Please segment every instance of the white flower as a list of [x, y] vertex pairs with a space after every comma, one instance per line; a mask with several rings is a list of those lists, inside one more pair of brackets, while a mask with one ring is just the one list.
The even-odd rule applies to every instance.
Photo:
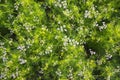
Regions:
[[58, 0], [58, 2], [61, 2], [61, 0]]
[[24, 64], [28, 61], [20, 58], [20, 60], [19, 58], [20, 64]]
[[86, 10], [85, 9], [84, 17], [86, 18], [90, 18], [91, 16], [90, 15], [90, 11]]
[[60, 76], [61, 76], [61, 72], [59, 68], [56, 72], [57, 75]]
[[107, 54], [106, 57], [107, 61], [108, 60], [112, 58], [112, 55], [111, 54]]
[[7, 59], [4, 55], [2, 58], [2, 59], [4, 63]]
[[81, 70], [78, 74], [78, 76], [83, 76], [83, 72]]
[[64, 28], [67, 26], [63, 25], [63, 29]]
[[60, 22], [59, 20], [58, 24], [62, 23]]
[[14, 73], [11, 75], [14, 80], [16, 77], [16, 75]]
[[45, 51], [45, 55], [46, 54], [52, 53], [52, 47], [53, 49], [52, 45], [50, 46], [48, 46]]
[[26, 51], [25, 46], [21, 45], [16, 48], [21, 51]]
[[59, 5], [60, 9], [62, 6], [60, 3]]
[[95, 52], [90, 49], [89, 50], [91, 55], [95, 55], [97, 53]]
[[0, 46], [3, 46], [4, 44], [4, 42], [0, 42]]
[[64, 29], [65, 32], [67, 32], [67, 29]]

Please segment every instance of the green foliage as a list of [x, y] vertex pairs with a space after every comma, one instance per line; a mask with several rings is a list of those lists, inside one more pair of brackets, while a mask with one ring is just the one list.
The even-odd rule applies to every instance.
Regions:
[[109, 0], [0, 0], [0, 79], [3, 80], [119, 80], [120, 78], [120, 21], [120, 1], [118, 0], [113, 1]]

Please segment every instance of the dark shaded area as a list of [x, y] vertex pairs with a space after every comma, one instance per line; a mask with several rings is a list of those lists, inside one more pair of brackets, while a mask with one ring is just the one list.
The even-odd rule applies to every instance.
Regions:
[[0, 39], [6, 38], [10, 38], [16, 41], [17, 41], [17, 37], [16, 34], [11, 32], [11, 30], [3, 26], [0, 26]]
[[0, 0], [0, 4], [1, 4], [5, 3], [5, 0]]
[[100, 22], [99, 20], [97, 24], [100, 26], [101, 26], [105, 23], [106, 24], [110, 23], [110, 20], [106, 19], [101, 19]]
[[40, 78], [41, 80], [44, 80], [39, 77], [42, 77], [43, 75], [43, 73], [41, 71], [41, 63], [35, 62], [37, 63], [31, 63], [31, 68], [30, 72], [26, 75], [26, 80], [35, 80], [39, 79]]
[[36, 2], [44, 2], [46, 0], [33, 0]]
[[95, 78], [95, 80], [105, 80], [105, 77], [101, 75], [103, 74], [101, 73], [105, 72], [101, 69], [97, 67], [95, 67], [92, 73]]
[[[41, 63], [41, 61], [37, 62], [32, 63], [31, 61], [31, 68], [30, 72], [26, 75], [26, 80], [49, 80], [50, 77], [52, 80], [58, 80], [58, 79], [55, 72], [56, 71], [53, 71], [58, 68], [56, 67], [51, 66], [51, 64], [49, 65], [49, 69], [46, 70], [48, 71], [45, 71], [46, 72], [48, 73], [44, 73], [44, 71], [45, 70], [42, 70], [42, 67], [46, 66], [44, 64], [46, 63]], [[54, 70], [53, 70], [53, 69], [54, 69]]]
[[87, 41], [87, 42], [83, 44], [85, 52], [86, 52], [87, 58], [90, 58], [91, 57], [91, 53], [90, 50], [95, 52], [97, 54], [93, 55], [95, 56], [95, 60], [98, 59], [100, 59], [104, 54], [105, 56], [105, 50], [103, 44], [100, 42], [95, 41], [91, 40], [89, 41]]
[[84, 49], [87, 55], [87, 58], [90, 58], [90, 50], [88, 49], [90, 49], [87, 45], [86, 43], [83, 44], [84, 48]]

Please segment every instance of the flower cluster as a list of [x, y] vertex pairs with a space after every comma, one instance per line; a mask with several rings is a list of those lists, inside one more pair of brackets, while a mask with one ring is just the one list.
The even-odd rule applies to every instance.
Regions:
[[26, 49], [24, 45], [20, 45], [16, 48], [21, 51], [26, 51]]
[[97, 53], [95, 52], [90, 49], [89, 50], [91, 55], [95, 55]]
[[113, 57], [112, 56], [111, 54], [106, 54], [106, 59], [109, 60]]
[[55, 3], [54, 3], [56, 7], [62, 8], [65, 9], [67, 8], [67, 1], [65, 0], [64, 1], [58, 0], [59, 1], [55, 1]]
[[45, 51], [45, 54], [49, 54], [53, 52], [52, 51], [53, 46], [51, 45], [52, 46], [48, 46]]
[[67, 32], [66, 25], [62, 25], [64, 26], [59, 26], [61, 27], [57, 28], [58, 31], [65, 32], [63, 31]]
[[73, 78], [73, 70], [70, 66], [69, 72], [68, 76], [67, 74], [68, 79], [72, 80]]
[[79, 42], [74, 39], [72, 39], [66, 36], [64, 36], [63, 41], [63, 45], [66, 46], [70, 45], [75, 46], [79, 45]]
[[19, 57], [20, 64], [24, 64], [28, 61], [27, 60], [20, 58]]
[[102, 30], [107, 28], [107, 26], [105, 22], [102, 22], [102, 25], [100, 25], [97, 23], [94, 25], [99, 28], [100, 31], [102, 31]]
[[59, 68], [56, 72], [56, 73], [60, 78], [61, 74], [62, 74], [60, 69]]
[[24, 26], [22, 27], [26, 27], [24, 28], [29, 32], [36, 27], [34, 25], [33, 27], [30, 23], [26, 23], [22, 25]]
[[85, 9], [84, 17], [87, 18], [91, 18], [91, 14], [90, 11], [86, 10]]

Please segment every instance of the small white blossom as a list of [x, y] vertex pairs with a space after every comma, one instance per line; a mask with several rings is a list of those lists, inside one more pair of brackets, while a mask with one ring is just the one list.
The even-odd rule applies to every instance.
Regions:
[[26, 51], [25, 46], [21, 45], [16, 48], [21, 51]]
[[14, 73], [11, 75], [14, 80], [16, 77], [16, 75]]
[[91, 55], [95, 55], [97, 53], [95, 52], [90, 49], [89, 50]]
[[81, 70], [78, 74], [78, 76], [83, 76], [83, 72]]
[[53, 49], [52, 45], [50, 46], [48, 46], [45, 51], [45, 55], [46, 54], [52, 53], [52, 47]]
[[85, 9], [84, 17], [87, 18], [91, 18], [91, 16], [90, 11], [86, 10]]
[[20, 64], [24, 64], [28, 61], [27, 60], [19, 58]]
[[4, 44], [4, 42], [0, 42], [0, 46], [3, 46]]
[[56, 72], [57, 75], [60, 76], [61, 76], [61, 72], [59, 68]]
[[59, 24], [61, 24], [60, 20], [58, 23]]
[[108, 60], [112, 58], [112, 55], [110, 54], [106, 54], [106, 59]]

